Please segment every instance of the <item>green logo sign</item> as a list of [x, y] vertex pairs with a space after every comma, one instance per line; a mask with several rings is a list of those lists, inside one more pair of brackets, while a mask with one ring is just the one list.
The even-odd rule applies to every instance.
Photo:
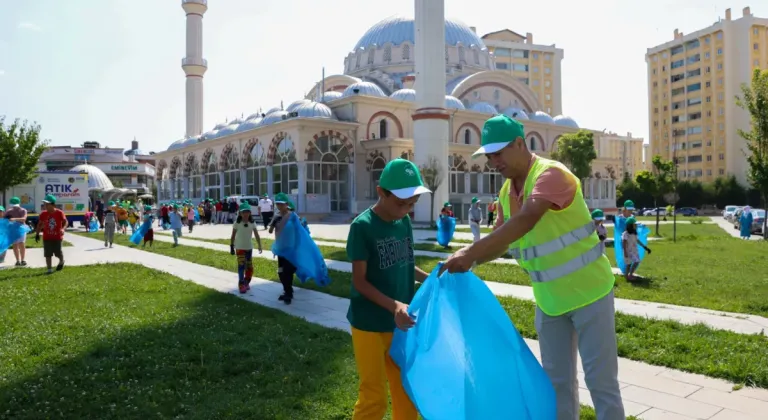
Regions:
[[112, 165], [110, 170], [117, 171], [138, 171], [139, 169], [137, 165]]

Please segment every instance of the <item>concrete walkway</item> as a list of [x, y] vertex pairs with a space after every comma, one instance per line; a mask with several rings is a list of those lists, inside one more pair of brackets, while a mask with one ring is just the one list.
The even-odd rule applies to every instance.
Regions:
[[[711, 217], [712, 221], [720, 227], [726, 232], [732, 236], [736, 238], [740, 238], [740, 231], [734, 228], [732, 223], [727, 221], [724, 217]], [[750, 240], [763, 240], [762, 236], [756, 235], [751, 235]]]
[[[621, 384], [626, 413], [638, 416], [644, 420], [687, 420], [696, 419], [719, 420], [753, 420], [764, 419], [768, 409], [768, 389], [744, 388], [734, 392], [734, 385], [725, 381], [619, 358], [619, 380]], [[277, 309], [316, 324], [349, 332], [349, 324], [345, 318], [349, 300], [306, 289], [297, 288], [293, 305], [287, 306], [276, 300], [283, 289], [279, 283], [257, 278], [253, 279], [251, 292], [243, 295], [237, 294], [236, 277], [234, 273], [121, 246], [106, 250], [100, 241], [75, 235], [66, 235], [74, 247], [64, 250], [68, 265], [85, 265], [118, 262], [140, 263], [144, 266], [171, 274], [181, 278], [224, 293], [229, 293], [257, 304]], [[592, 405], [590, 393], [584, 386], [584, 377], [579, 363], [580, 400], [583, 404]], [[35, 249], [29, 251], [28, 260], [31, 267], [43, 267], [42, 250]], [[526, 340], [533, 353], [539, 357], [538, 341]], [[53, 274], [57, 276], [66, 275], [66, 267], [64, 272]]]
[[[768, 328], [768, 318], [747, 314], [726, 312], [661, 303], [621, 299], [616, 299], [616, 310], [625, 314], [633, 315], [656, 319], [672, 320], [689, 325], [701, 323], [714, 329], [727, 330], [744, 334], [767, 334]], [[491, 289], [496, 296], [509, 297], [534, 301], [532, 287], [485, 281], [486, 285]], [[205, 248], [223, 252], [229, 252], [229, 246], [184, 238], [180, 238], [178, 242], [182, 245]], [[347, 272], [351, 272], [351, 263], [326, 259], [325, 261], [329, 269]], [[446, 258], [451, 254], [415, 250], [414, 254], [439, 258]], [[318, 245], [345, 247], [344, 243], [317, 241]], [[254, 256], [273, 260], [274, 255], [265, 249], [263, 254], [254, 254]], [[517, 265], [514, 259], [496, 259], [494, 263]], [[165, 235], [155, 235], [155, 239], [166, 242], [173, 242], [172, 237]], [[619, 273], [618, 269], [614, 268], [614, 273]]]

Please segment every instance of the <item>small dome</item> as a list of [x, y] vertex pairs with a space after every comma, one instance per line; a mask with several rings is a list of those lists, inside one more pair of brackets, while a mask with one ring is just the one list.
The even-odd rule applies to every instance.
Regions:
[[149, 155], [150, 153], [144, 150], [140, 149], [132, 149], [124, 152], [125, 157], [126, 156], [140, 156]]
[[553, 120], [556, 125], [574, 128], [578, 129], [580, 128], [578, 124], [570, 117], [561, 115], [557, 115]]
[[550, 124], [554, 124], [554, 120], [553, 119], [550, 115], [545, 112], [541, 111], [537, 111], [530, 115], [529, 118], [530, 120], [541, 123]]
[[343, 96], [341, 92], [333, 91], [326, 91], [328, 92], [323, 93], [322, 97], [321, 102], [329, 102], [335, 100], [335, 99], [339, 99]]
[[446, 95], [445, 98], [445, 107], [449, 109], [465, 110], [465, 106], [464, 105], [459, 99], [455, 97], [450, 95]]
[[184, 139], [182, 139], [174, 142], [169, 146], [167, 150], [169, 151], [178, 149], [182, 147], [183, 147], [182, 144], [184, 141]]
[[486, 102], [477, 102], [471, 106], [470, 110], [477, 112], [491, 114], [498, 114], [498, 112], [495, 107]]
[[261, 125], [264, 126], [273, 124], [282, 121], [288, 114], [287, 112], [280, 110], [269, 114], [262, 120]]
[[347, 97], [356, 95], [363, 96], [369, 96], [384, 97], [388, 96], [375, 84], [370, 82], [358, 82], [360, 83], [355, 83], [347, 87], [344, 91], [341, 97]]
[[258, 117], [250, 118], [243, 123], [238, 126], [237, 132], [242, 132], [254, 129], [261, 126], [262, 120], [261, 114], [258, 114]]
[[416, 100], [416, 91], [413, 89], [401, 89], [396, 91], [390, 95], [391, 99], [402, 101], [415, 102]]
[[528, 120], [529, 118], [526, 112], [523, 110], [519, 108], [513, 107], [509, 107], [503, 111], [503, 114], [511, 118], [513, 118], [517, 120]]
[[236, 118], [234, 119], [228, 123], [228, 125], [239, 124], [241, 124], [244, 120], [241, 118]]
[[321, 103], [309, 101], [309, 102], [302, 104], [295, 108], [293, 112], [297, 113], [299, 118], [318, 118], [335, 119], [332, 110], [327, 106]]
[[[100, 169], [92, 165], [86, 164], [81, 165], [77, 165], [70, 170], [76, 172], [85, 172], [88, 176], [88, 185], [89, 189], [99, 188], [105, 190], [115, 189], [112, 183], [105, 173]], [[180, 140], [173, 144], [180, 142]]]
[[189, 137], [183, 140], [184, 141], [181, 144], [182, 149], [184, 147], [190, 146], [197, 143], [199, 141], [199, 137], [197, 136], [192, 136], [194, 137]]
[[237, 130], [239, 124], [233, 122], [233, 123], [218, 131], [217, 138], [227, 136], [233, 134], [238, 131]]
[[220, 131], [216, 129], [213, 129], [201, 135], [199, 142], [215, 139], [215, 138], [219, 137], [218, 132]]
[[213, 130], [220, 130], [226, 127], [228, 124], [227, 122], [223, 122], [216, 125]]
[[290, 104], [286, 107], [285, 111], [290, 113], [291, 112], [295, 111], [298, 107], [304, 104], [312, 102], [312, 101], [305, 99], [301, 99], [296, 101], [295, 101]]
[[264, 114], [267, 115], [277, 112], [282, 111], [283, 111], [280, 107], [274, 107], [270, 109]]
[[262, 115], [259, 111], [258, 113], [254, 113], [250, 115], [246, 118], [246, 121], [251, 120], [257, 118], [262, 118]]

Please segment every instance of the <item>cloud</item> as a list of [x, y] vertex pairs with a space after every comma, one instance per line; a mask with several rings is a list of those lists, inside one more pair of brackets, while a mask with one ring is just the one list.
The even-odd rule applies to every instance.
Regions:
[[4, 70], [0, 69], [0, 76], [2, 76], [6, 73], [5, 72]]
[[34, 31], [41, 31], [42, 29], [41, 27], [31, 22], [22, 22], [17, 25], [18, 29]]

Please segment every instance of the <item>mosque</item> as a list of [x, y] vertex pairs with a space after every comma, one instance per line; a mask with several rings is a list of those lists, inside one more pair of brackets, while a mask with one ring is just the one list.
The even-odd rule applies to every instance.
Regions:
[[[496, 70], [494, 56], [473, 29], [456, 21], [440, 19], [444, 24], [444, 54], [438, 46], [436, 67], [434, 80], [440, 80], [437, 94], [445, 107], [438, 111], [440, 121], [447, 121], [446, 138], [433, 145], [419, 146], [418, 110], [428, 109], [418, 103], [418, 74], [425, 74], [424, 63], [420, 69], [416, 41], [420, 18], [391, 17], [375, 24], [359, 39], [345, 59], [343, 74], [328, 76], [308, 88], [309, 94], [289, 104], [219, 124], [204, 133], [202, 127], [202, 80], [208, 64], [202, 57], [202, 17], [207, 9], [206, 0], [187, 0], [182, 3], [187, 15], [187, 55], [181, 62], [187, 77], [187, 137], [171, 144], [167, 151], [155, 153], [158, 190], [160, 202], [183, 198], [195, 200], [241, 195], [288, 193], [295, 199], [299, 213], [348, 218], [373, 204], [376, 199], [376, 187], [381, 171], [390, 159], [401, 157], [420, 163], [419, 153], [439, 152], [445, 160], [443, 196], [452, 203], [458, 218], [464, 219], [472, 197], [490, 198], [499, 191], [504, 179], [482, 158], [469, 158], [478, 146], [482, 124], [494, 114], [503, 113], [524, 122], [528, 148], [546, 157], [555, 147], [559, 136], [580, 130], [578, 123], [565, 115], [548, 115], [530, 87], [507, 72]], [[591, 207], [615, 208], [615, 186], [617, 176], [598, 176], [585, 181], [583, 189]], [[621, 167], [620, 158], [598, 154], [596, 172], [608, 166]], [[596, 144], [604, 132], [595, 131]]]

